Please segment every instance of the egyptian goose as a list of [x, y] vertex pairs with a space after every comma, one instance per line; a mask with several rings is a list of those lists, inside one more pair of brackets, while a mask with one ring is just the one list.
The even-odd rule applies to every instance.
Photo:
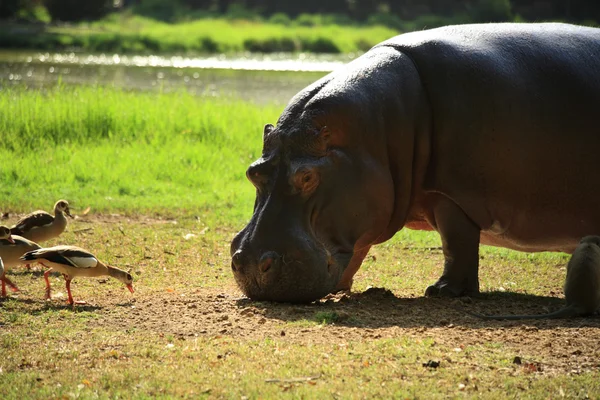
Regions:
[[70, 212], [69, 205], [66, 200], [58, 200], [54, 207], [54, 216], [42, 210], [35, 211], [21, 218], [15, 225], [11, 227], [11, 233], [39, 243], [58, 237], [66, 228], [68, 221], [65, 214], [71, 218], [73, 218]]
[[[78, 247], [72, 246], [61, 245], [48, 248], [43, 248], [26, 253], [20, 259], [25, 262], [36, 261], [49, 268], [44, 274], [46, 285], [46, 299], [50, 299], [51, 288], [48, 276], [52, 270], [62, 273], [65, 279], [69, 305], [74, 303], [70, 288], [70, 283], [73, 278], [82, 276], [89, 277], [110, 276], [119, 280], [125, 284], [132, 294], [134, 291], [132, 284], [133, 278], [129, 273], [120, 269], [106, 265], [97, 259], [94, 255], [87, 251]], [[85, 301], [78, 301], [77, 304], [85, 304]]]
[[12, 235], [9, 228], [5, 226], [0, 226], [0, 258], [2, 258], [4, 266], [4, 272], [1, 276], [2, 284], [2, 296], [6, 296], [5, 283], [11, 287], [13, 291], [18, 291], [18, 288], [5, 276], [5, 271], [19, 265], [26, 264], [19, 258], [24, 254], [33, 250], [40, 249], [40, 247], [37, 243], [16, 235]]

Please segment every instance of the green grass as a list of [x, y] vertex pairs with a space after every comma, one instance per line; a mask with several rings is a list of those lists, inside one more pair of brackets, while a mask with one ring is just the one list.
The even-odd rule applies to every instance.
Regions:
[[[61, 86], [40, 92], [17, 89], [0, 90], [0, 209], [21, 212], [49, 207], [61, 196], [71, 201], [78, 216], [63, 235], [45, 245], [73, 244], [86, 248], [111, 265], [132, 270], [136, 292], [132, 295], [115, 279], [75, 279], [71, 287], [76, 300], [86, 299], [90, 306], [66, 307], [64, 281], [59, 275], [51, 278], [54, 294], [63, 296], [48, 302], [43, 300], [44, 282], [41, 272], [8, 271], [23, 293], [0, 302], [0, 399], [17, 399], [82, 398], [490, 398], [596, 397], [600, 396], [597, 341], [599, 324], [596, 320], [513, 322], [481, 322], [447, 306], [447, 301], [421, 298], [426, 285], [437, 280], [444, 262], [437, 233], [403, 230], [389, 241], [373, 248], [355, 277], [355, 298], [326, 300], [305, 306], [241, 300], [230, 270], [229, 243], [251, 214], [254, 192], [243, 171], [260, 154], [263, 123], [276, 121], [281, 106], [257, 106], [235, 100], [195, 97], [185, 93], [138, 93], [109, 88], [72, 88]], [[480, 286], [487, 295], [459, 307], [533, 312], [558, 305], [568, 257], [563, 254], [529, 254], [481, 246]], [[426, 367], [429, 360], [440, 362], [438, 368]], [[391, 292], [369, 291], [369, 287], [384, 288]], [[7, 224], [17, 221], [12, 213]], [[524, 363], [512, 362], [518, 355]]]
[[94, 212], [118, 212], [133, 211], [147, 213], [172, 209], [193, 213], [209, 209], [231, 216], [247, 215], [253, 200], [254, 190], [245, 177], [245, 168], [260, 155], [263, 124], [276, 122], [281, 106], [257, 106], [240, 101], [193, 96], [187, 93], [141, 93], [109, 88], [68, 88], [59, 86], [45, 92], [11, 89], [0, 91], [0, 157], [3, 161], [0, 170], [2, 208], [22, 211], [32, 207], [48, 207], [59, 197], [68, 198], [76, 209], [91, 207]]
[[86, 51], [119, 52], [179, 53], [183, 52], [226, 53], [246, 51], [263, 52], [283, 52], [346, 53], [366, 50], [381, 41], [396, 35], [398, 31], [381, 26], [352, 26], [328, 25], [308, 27], [304, 26], [286, 26], [264, 22], [222, 19], [206, 19], [170, 24], [138, 16], [114, 14], [98, 22], [67, 27], [61, 26], [47, 26], [43, 31], [29, 32], [18, 29], [16, 34], [11, 28], [0, 29], [0, 47], [17, 48], [29, 48], [53, 51], [67, 50], [75, 48]]

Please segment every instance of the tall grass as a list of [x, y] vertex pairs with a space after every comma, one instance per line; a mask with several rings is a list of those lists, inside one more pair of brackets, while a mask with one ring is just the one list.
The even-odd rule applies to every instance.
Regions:
[[245, 179], [245, 168], [260, 155], [263, 124], [275, 121], [282, 108], [274, 105], [258, 106], [237, 100], [196, 97], [187, 93], [142, 93], [102, 87], [92, 88], [59, 87], [43, 92], [12, 89], [0, 91], [0, 207], [21, 211], [34, 207], [49, 207], [59, 197], [67, 198], [78, 208], [92, 207], [95, 211], [152, 212], [162, 213], [215, 211], [228, 218], [241, 218], [248, 215], [252, 210], [253, 188]]

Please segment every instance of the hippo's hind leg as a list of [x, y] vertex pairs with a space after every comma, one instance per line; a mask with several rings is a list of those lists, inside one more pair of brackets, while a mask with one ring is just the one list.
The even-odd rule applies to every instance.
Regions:
[[480, 236], [480, 229], [464, 212], [456, 203], [444, 196], [438, 195], [433, 210], [433, 224], [440, 235], [442, 240], [443, 252], [445, 259], [443, 274], [435, 284], [428, 287], [425, 292], [425, 296], [443, 296], [452, 297], [466, 295], [475, 295], [479, 293], [478, 269], [478, 256]]

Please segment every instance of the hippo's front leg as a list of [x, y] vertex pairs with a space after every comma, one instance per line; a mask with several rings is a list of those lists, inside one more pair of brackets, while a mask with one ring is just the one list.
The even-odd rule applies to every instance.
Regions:
[[455, 202], [440, 194], [433, 209], [433, 225], [441, 236], [443, 252], [445, 259], [443, 274], [435, 284], [428, 287], [425, 292], [425, 296], [442, 296], [453, 297], [465, 295], [475, 295], [479, 293], [478, 269], [478, 255], [480, 236], [480, 229], [464, 212]]

